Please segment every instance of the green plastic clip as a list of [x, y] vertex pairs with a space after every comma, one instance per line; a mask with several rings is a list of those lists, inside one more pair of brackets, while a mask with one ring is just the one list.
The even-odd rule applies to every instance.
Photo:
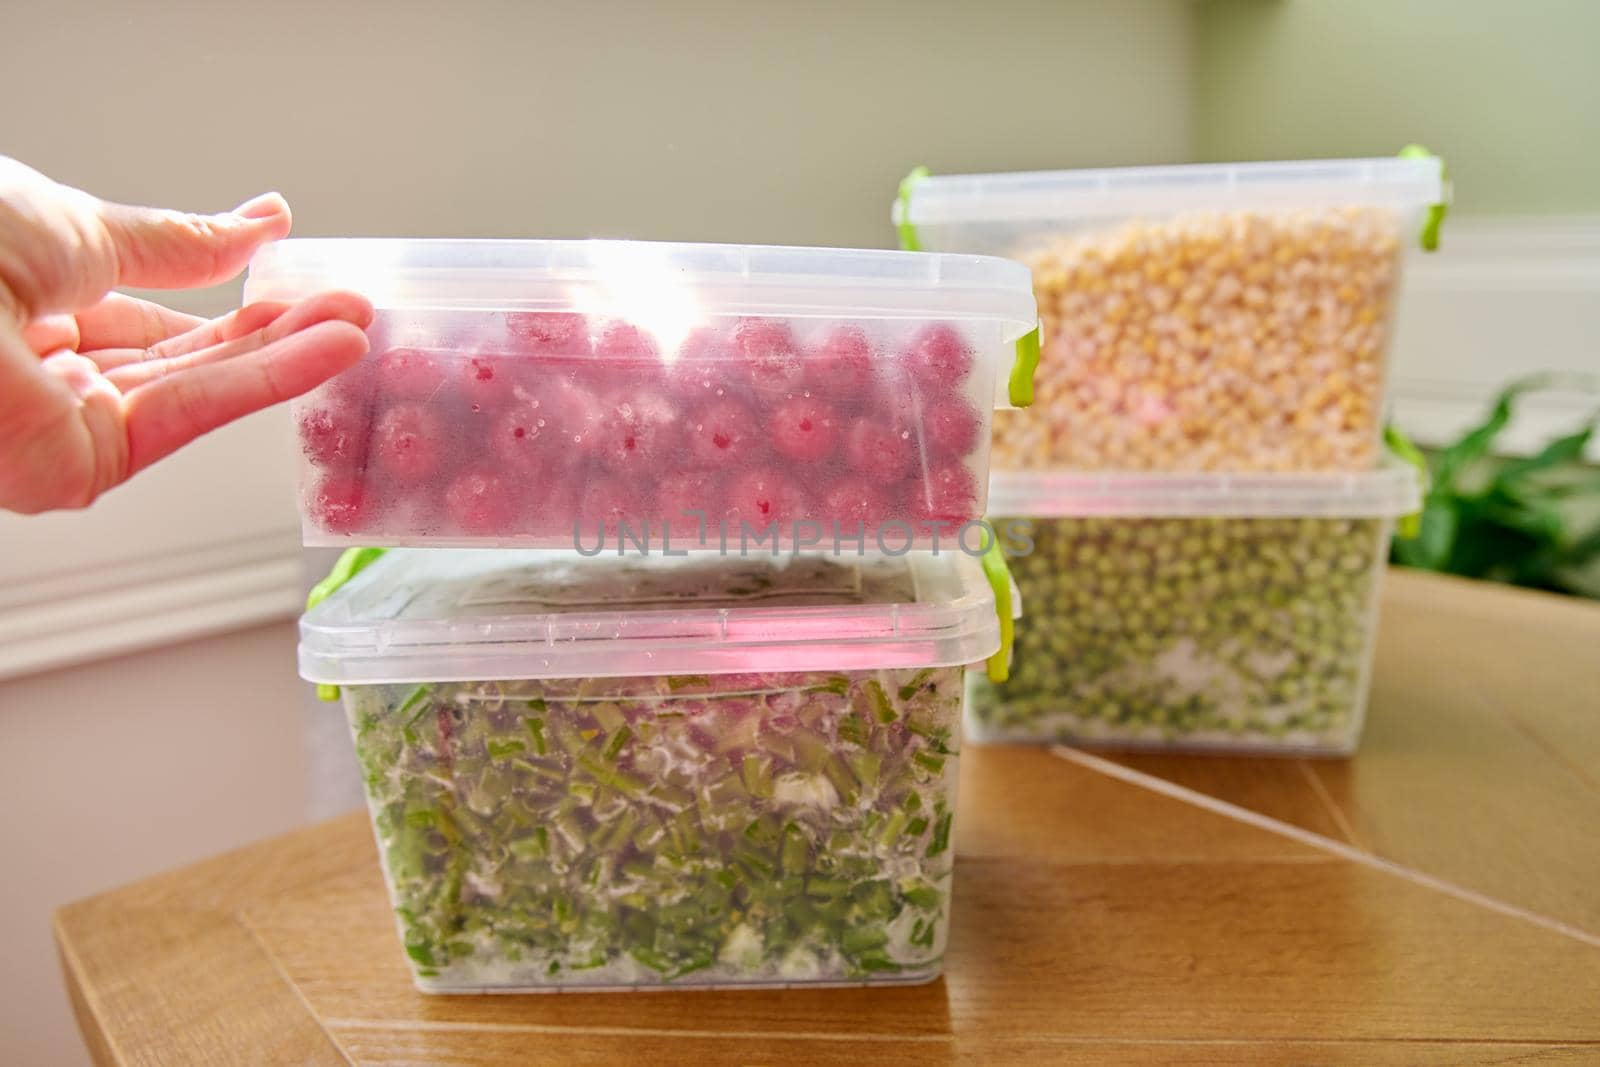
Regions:
[[[1398, 427], [1391, 423], [1384, 427], [1384, 442], [1388, 449], [1403, 461], [1414, 467], [1419, 472], [1422, 488], [1422, 494], [1425, 499], [1430, 487], [1431, 475], [1427, 459], [1421, 451]], [[1421, 509], [1399, 518], [1397, 522], [1397, 531], [1400, 537], [1408, 540], [1415, 539], [1420, 532]]]
[[[387, 551], [383, 548], [359, 547], [347, 549], [343, 552], [327, 576], [312, 588], [307, 598], [306, 608], [308, 612], [325, 600]], [[318, 699], [324, 701], [337, 701], [340, 697], [339, 686], [318, 684], [317, 689]]]
[[1010, 402], [1014, 407], [1023, 408], [1030, 406], [1034, 400], [1034, 379], [1041, 352], [1041, 326], [1037, 326], [1015, 342], [1015, 359], [1008, 378], [1008, 394]]
[[1009, 675], [1014, 639], [1012, 579], [995, 531], [988, 527], [989, 541], [981, 557], [982, 568], [995, 598], [996, 610], [1000, 626], [1001, 648], [987, 660], [987, 675], [990, 681], [997, 684], [1005, 682]]
[[[1423, 250], [1430, 252], [1436, 251], [1439, 245], [1440, 230], [1448, 212], [1450, 189], [1448, 182], [1448, 169], [1441, 158], [1440, 162], [1441, 178], [1445, 184], [1445, 198], [1427, 208], [1420, 236], [1420, 245]], [[1400, 159], [1428, 159], [1439, 158], [1424, 146], [1417, 144], [1409, 144], [1398, 153]]]
[[923, 251], [915, 226], [910, 220], [910, 198], [915, 185], [930, 175], [929, 169], [925, 166], [918, 166], [908, 173], [906, 177], [901, 181], [897, 198], [898, 218], [896, 223], [901, 250], [910, 251]]

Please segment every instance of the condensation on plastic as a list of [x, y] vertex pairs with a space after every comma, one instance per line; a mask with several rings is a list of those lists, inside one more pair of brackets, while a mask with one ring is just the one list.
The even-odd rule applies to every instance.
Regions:
[[[704, 557], [588, 558], [549, 552], [396, 550], [373, 564], [301, 619], [300, 672], [309, 681], [340, 686], [383, 683], [876, 669], [969, 665], [993, 655], [1001, 646], [994, 597], [977, 559], [958, 552], [855, 559], [786, 558], [712, 559]], [[778, 592], [762, 591], [762, 575]]]

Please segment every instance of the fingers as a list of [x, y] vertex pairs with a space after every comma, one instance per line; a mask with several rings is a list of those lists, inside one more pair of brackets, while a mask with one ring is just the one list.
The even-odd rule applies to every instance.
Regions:
[[70, 347], [81, 352], [118, 348], [129, 349], [143, 349], [171, 337], [191, 331], [203, 323], [204, 319], [169, 309], [159, 304], [118, 293], [111, 293], [90, 307], [76, 314], [76, 323], [81, 343]]
[[104, 353], [95, 355], [110, 380], [125, 392], [168, 375], [200, 366], [234, 359], [268, 346], [318, 323], [338, 320], [365, 330], [372, 320], [371, 303], [354, 293], [334, 292], [316, 295], [284, 310], [282, 305], [270, 304], [254, 305], [139, 353]]
[[[165, 356], [176, 355], [233, 340], [261, 330], [283, 314], [290, 305], [273, 302], [264, 302], [243, 307], [214, 320], [199, 320], [196, 326], [145, 348], [113, 348], [86, 352], [105, 372], [126, 371], [134, 376], [124, 378], [124, 388], [166, 372], [161, 365]], [[147, 374], [136, 371], [141, 366], [149, 367]]]
[[181, 288], [205, 286], [228, 280], [241, 271], [258, 245], [287, 236], [292, 220], [287, 203], [276, 193], [266, 193], [247, 202], [232, 212], [207, 215], [106, 203], [101, 206], [100, 215], [110, 241], [116, 264], [115, 284], [154, 288]]
[[79, 327], [72, 315], [53, 314], [37, 318], [24, 328], [21, 335], [25, 343], [39, 356], [63, 350], [77, 351], [80, 341]]
[[369, 346], [363, 330], [348, 321], [323, 321], [247, 353], [219, 362], [207, 363], [161, 377], [127, 393], [122, 401], [129, 449], [129, 476], [196, 438], [242, 416], [299, 395], [360, 360]]
[[[248, 324], [228, 336], [238, 336], [267, 324], [273, 308], [279, 313], [289, 305], [261, 303], [216, 320], [207, 320], [124, 294], [111, 293], [77, 315], [53, 314], [37, 318], [23, 330], [23, 337], [34, 351], [41, 355], [65, 349], [90, 355], [101, 368], [134, 360], [153, 347], [187, 333], [202, 337], [197, 328], [231, 325], [235, 317]], [[215, 337], [202, 343], [210, 345], [223, 337]]]
[[[353, 323], [363, 329], [371, 324], [373, 312], [370, 302], [358, 294], [336, 290], [308, 297], [293, 305], [275, 302], [263, 302], [251, 305], [179, 337], [174, 337], [151, 347], [151, 354], [158, 359], [165, 359], [232, 342], [236, 351], [275, 340], [319, 322], [337, 319]], [[252, 339], [252, 334], [262, 334], [259, 340]]]
[[148, 350], [149, 358], [165, 359], [232, 341], [266, 329], [291, 309], [292, 305], [283, 302], [267, 301], [246, 305], [218, 318], [202, 322], [191, 330], [155, 343]]

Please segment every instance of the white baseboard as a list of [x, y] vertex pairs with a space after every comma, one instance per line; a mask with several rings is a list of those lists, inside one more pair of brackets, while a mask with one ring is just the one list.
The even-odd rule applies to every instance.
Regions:
[[[1408, 262], [1392, 374], [1392, 409], [1396, 422], [1421, 444], [1442, 445], [1482, 419], [1499, 388], [1512, 379], [1544, 370], [1600, 375], [1600, 216], [1450, 219], [1444, 229], [1439, 253], [1413, 254]], [[1496, 449], [1509, 454], [1530, 454], [1552, 438], [1572, 430], [1600, 405], [1600, 394], [1552, 393], [1531, 395], [1518, 405], [1518, 415]], [[1599, 442], [1590, 457], [1600, 461]]]
[[85, 511], [23, 516], [0, 513], [0, 679], [292, 616], [303, 597], [302, 554], [294, 494], [294, 452], [287, 413], [278, 408], [231, 425], [141, 474]]
[[243, 541], [115, 564], [95, 570], [45, 578], [7, 591], [15, 597], [24, 591], [28, 597], [0, 608], [0, 679], [50, 669], [290, 617], [297, 613], [303, 602], [302, 558], [297, 528]]

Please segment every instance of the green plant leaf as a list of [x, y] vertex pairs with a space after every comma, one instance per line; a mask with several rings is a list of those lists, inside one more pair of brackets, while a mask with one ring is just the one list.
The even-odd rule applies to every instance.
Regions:
[[[1499, 393], [1485, 418], [1436, 456], [1421, 518], [1411, 530], [1401, 523], [1390, 554], [1400, 564], [1546, 589], [1579, 592], [1600, 587], [1600, 579], [1588, 565], [1600, 561], [1600, 530], [1573, 528], [1576, 516], [1584, 513], [1585, 498], [1600, 497], [1600, 474], [1583, 463], [1586, 451], [1600, 432], [1600, 410], [1577, 429], [1549, 442], [1535, 455], [1504, 461], [1482, 475], [1467, 473], [1492, 453], [1494, 444], [1509, 424], [1518, 398], [1529, 391], [1556, 388], [1591, 392], [1600, 391], [1600, 378], [1549, 372], [1513, 380]], [[1408, 442], [1392, 433], [1385, 436], [1391, 450], [1416, 462], [1417, 454], [1407, 455]]]
[[1424, 566], [1431, 571], [1444, 568], [1451, 556], [1451, 551], [1456, 543], [1456, 531], [1462, 524], [1453, 502], [1430, 499], [1422, 508], [1422, 515], [1413, 543], [1416, 547], [1416, 559], [1412, 566]]
[[1547, 372], [1524, 377], [1509, 383], [1496, 398], [1486, 419], [1440, 453], [1435, 469], [1435, 483], [1442, 487], [1453, 486], [1457, 477], [1465, 467], [1488, 454], [1494, 442], [1509, 423], [1515, 401], [1524, 393], [1555, 388], [1594, 389], [1594, 383], [1586, 376]]
[[[1388, 449], [1418, 472], [1423, 499], [1430, 493], [1432, 485], [1431, 473], [1426, 457], [1399, 427], [1391, 423], [1384, 426], [1384, 442]], [[1421, 515], [1419, 511], [1398, 517], [1396, 525], [1396, 536], [1403, 539], [1414, 539], [1419, 535]]]
[[1506, 484], [1554, 467], [1581, 460], [1595, 432], [1595, 427], [1593, 423], [1582, 430], [1553, 440], [1534, 456], [1508, 462], [1496, 474], [1494, 480], [1496, 484]]

